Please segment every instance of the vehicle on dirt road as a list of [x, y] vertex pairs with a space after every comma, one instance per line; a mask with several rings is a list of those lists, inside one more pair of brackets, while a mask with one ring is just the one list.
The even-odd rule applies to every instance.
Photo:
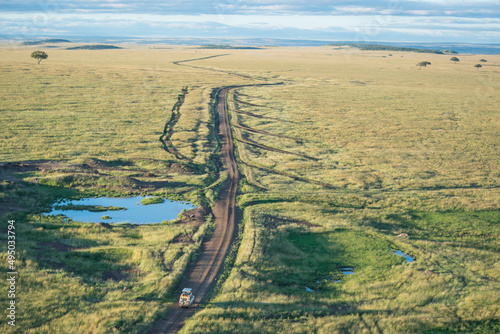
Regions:
[[182, 291], [179, 301], [179, 306], [182, 307], [191, 307], [192, 303], [193, 304], [195, 297], [193, 293], [191, 288], [184, 288]]

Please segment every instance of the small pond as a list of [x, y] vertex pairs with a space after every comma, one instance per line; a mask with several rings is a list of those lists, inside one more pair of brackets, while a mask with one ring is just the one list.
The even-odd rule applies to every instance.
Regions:
[[143, 205], [140, 201], [148, 197], [137, 196], [126, 198], [111, 198], [105, 197], [74, 200], [60, 201], [54, 204], [51, 212], [43, 215], [57, 215], [61, 214], [75, 221], [96, 223], [100, 222], [115, 223], [148, 224], [176, 219], [181, 211], [197, 208], [194, 204], [187, 202], [178, 202], [165, 199], [162, 203]]
[[406, 263], [410, 263], [414, 261], [414, 258], [411, 256], [406, 254], [400, 250], [395, 250], [394, 253], [399, 256], [403, 256], [405, 258], [406, 262]]

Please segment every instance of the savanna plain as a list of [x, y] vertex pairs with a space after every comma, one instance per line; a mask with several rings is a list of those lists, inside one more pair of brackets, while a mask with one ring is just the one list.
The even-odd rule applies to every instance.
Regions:
[[[500, 133], [500, 55], [457, 55], [459, 62], [450, 61], [450, 55], [392, 51], [363, 51], [350, 47], [234, 49], [204, 49], [188, 46], [127, 46], [112, 50], [65, 50], [62, 46], [44, 49], [50, 57], [39, 64], [29, 57], [35, 47], [6, 45], [0, 47], [0, 269], [5, 276], [9, 269], [7, 234], [9, 220], [16, 222], [16, 327], [2, 320], [1, 333], [147, 333], [178, 299], [177, 283], [215, 226], [210, 212], [226, 176], [220, 162], [216, 92], [223, 87], [234, 86], [227, 98], [240, 175], [238, 194], [238, 233], [214, 290], [180, 331], [185, 333], [500, 333]], [[199, 210], [174, 220], [145, 225], [88, 223], [43, 215], [56, 200], [101, 196], [118, 196], [148, 195], [195, 203]], [[7, 280], [1, 280], [0, 306], [8, 305]], [[423, 60], [432, 63], [426, 67], [415, 66]], [[400, 252], [412, 257], [409, 263]]]

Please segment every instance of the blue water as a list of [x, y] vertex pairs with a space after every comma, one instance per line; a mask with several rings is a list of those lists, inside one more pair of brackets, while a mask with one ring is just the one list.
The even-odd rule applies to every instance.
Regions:
[[[147, 197], [138, 196], [127, 198], [109, 198], [105, 197], [74, 200], [54, 204], [57, 205], [64, 205], [68, 204], [81, 205], [98, 205], [106, 207], [112, 206], [117, 207], [123, 207], [128, 210], [122, 211], [105, 211], [95, 212], [75, 210], [53, 210], [49, 213], [44, 213], [44, 215], [56, 215], [61, 214], [75, 221], [96, 223], [100, 222], [115, 223], [147, 224], [152, 223], [162, 223], [160, 222], [176, 219], [182, 210], [187, 210], [196, 208], [196, 206], [188, 202], [177, 202], [166, 199], [164, 203], [145, 205], [141, 205], [141, 200]], [[110, 216], [110, 219], [103, 219], [102, 216]]]
[[354, 268], [350, 267], [343, 267], [345, 268], [341, 268], [342, 274], [345, 275], [351, 275], [355, 273], [354, 270]]
[[396, 255], [405, 257], [406, 261], [406, 263], [410, 263], [414, 261], [414, 258], [412, 256], [408, 255], [403, 252], [399, 250], [395, 250], [394, 252]]

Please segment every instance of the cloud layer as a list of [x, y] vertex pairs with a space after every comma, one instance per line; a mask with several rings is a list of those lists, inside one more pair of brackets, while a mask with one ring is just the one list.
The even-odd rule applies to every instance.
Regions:
[[75, 35], [153, 37], [246, 37], [301, 38], [337, 40], [368, 40], [479, 42], [491, 43], [500, 40], [500, 6], [497, 0], [454, 1], [444, 0], [351, 1], [301, 0], [275, 1], [267, 0], [172, 1], [100, 0], [42, 0], [38, 1], [16, 0], [4, 0], [0, 7], [0, 34], [24, 36], [39, 35]]

